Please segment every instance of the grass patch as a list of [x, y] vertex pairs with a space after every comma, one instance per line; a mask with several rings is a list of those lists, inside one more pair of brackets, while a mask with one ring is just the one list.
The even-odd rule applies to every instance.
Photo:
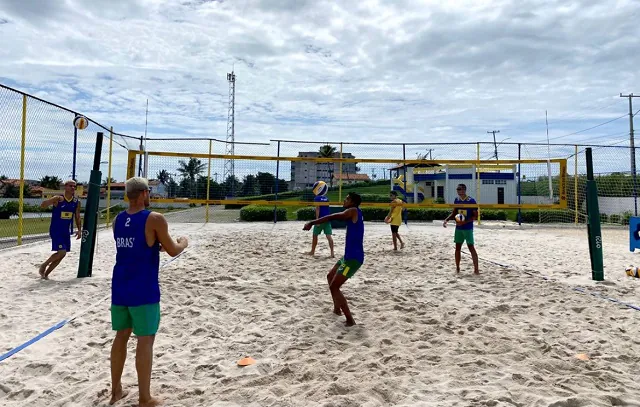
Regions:
[[[37, 218], [31, 218], [23, 219], [23, 235], [27, 235], [49, 233], [49, 229], [51, 217], [44, 217]], [[15, 237], [17, 238], [18, 234], [18, 219], [2, 219], [0, 222], [0, 238]], [[162, 213], [165, 213], [180, 210], [175, 208], [151, 208], [151, 210]], [[102, 224], [106, 223], [106, 218], [99, 218], [99, 224]], [[84, 213], [80, 216], [84, 223]], [[111, 217], [112, 222], [115, 215]], [[75, 219], [74, 221], [74, 231], [75, 229]]]

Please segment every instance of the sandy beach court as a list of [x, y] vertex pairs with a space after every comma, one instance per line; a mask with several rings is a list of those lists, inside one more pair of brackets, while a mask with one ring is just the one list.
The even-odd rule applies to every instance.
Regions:
[[[640, 265], [638, 254], [629, 253], [626, 229], [603, 230], [606, 283], [592, 282], [586, 230], [536, 227], [518, 229], [489, 223], [475, 228], [481, 275], [473, 276], [470, 257], [463, 255], [461, 274], [456, 276], [453, 258], [453, 225], [444, 230], [440, 223], [402, 226], [400, 232], [407, 244], [403, 252], [393, 253], [388, 225], [365, 223], [365, 264], [343, 288], [357, 325], [346, 329], [343, 317], [334, 316], [325, 276], [335, 261], [329, 258], [326, 240], [321, 235], [315, 259], [302, 254], [310, 249], [311, 233], [302, 231], [301, 222], [286, 222], [275, 225], [242, 223], [212, 224], [170, 224], [171, 233], [188, 235], [192, 244], [186, 253], [160, 270], [162, 324], [156, 339], [151, 391], [169, 406], [542, 406], [565, 407], [600, 406], [640, 406], [639, 311], [598, 297], [604, 296], [640, 306], [640, 280], [624, 276], [625, 265]], [[80, 312], [77, 319], [0, 363], [0, 406], [107, 406], [110, 390], [109, 352], [112, 340], [108, 299], [115, 247], [109, 230], [100, 233], [92, 278], [76, 280], [80, 244], [74, 241], [72, 251], [47, 282], [39, 279], [37, 265], [49, 255], [50, 242], [0, 252], [0, 355], [62, 321]], [[131, 341], [123, 382], [130, 395], [116, 406], [136, 406], [137, 390], [134, 356], [135, 338]], [[336, 255], [344, 251], [344, 230], [336, 230]], [[258, 362], [250, 367], [237, 367], [237, 360], [249, 355]], [[576, 287], [599, 296], [577, 292]], [[163, 252], [161, 262], [170, 259]]]

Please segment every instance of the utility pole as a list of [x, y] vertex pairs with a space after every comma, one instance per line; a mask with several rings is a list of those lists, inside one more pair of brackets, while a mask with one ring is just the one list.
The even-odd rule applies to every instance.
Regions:
[[633, 188], [634, 200], [635, 216], [638, 216], [637, 194], [636, 171], [635, 151], [634, 138], [633, 118], [633, 114], [632, 99], [635, 97], [640, 97], [640, 95], [635, 95], [631, 93], [627, 95], [620, 93], [620, 97], [624, 97], [629, 99], [629, 109], [630, 131], [630, 143], [631, 169], [633, 180]]
[[493, 130], [491, 131], [487, 131], [487, 133], [491, 133], [493, 134], [494, 150], [494, 156], [498, 161], [498, 153], [496, 141], [496, 133], [500, 133], [500, 131], [498, 130]]
[[[232, 69], [232, 72], [227, 74], [227, 78], [229, 85], [228, 119], [227, 124], [227, 129], [226, 148], [225, 152], [227, 156], [233, 156], [235, 153], [235, 90], [236, 76]], [[232, 197], [235, 195], [234, 186], [235, 188], [235, 164], [233, 159], [227, 158], [225, 161], [223, 182], [231, 178], [231, 191], [226, 191], [226, 195]]]

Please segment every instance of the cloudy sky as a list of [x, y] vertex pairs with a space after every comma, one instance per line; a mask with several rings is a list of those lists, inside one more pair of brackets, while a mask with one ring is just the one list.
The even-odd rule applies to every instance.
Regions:
[[[636, 0], [571, 1], [547, 0], [408, 0], [386, 1], [235, 0], [231, 1], [173, 0], [0, 0], [0, 82], [77, 110], [122, 133], [140, 136], [144, 130], [146, 98], [149, 99], [149, 137], [225, 137], [228, 95], [227, 73], [234, 69], [237, 78], [236, 111], [236, 141], [267, 142], [274, 138], [324, 141], [431, 142], [493, 140], [488, 130], [501, 130], [498, 139], [519, 142], [546, 141], [545, 109], [548, 113], [551, 142], [622, 143], [628, 138], [628, 118], [615, 119], [628, 113], [628, 100], [619, 97], [620, 93], [640, 92], [639, 70], [640, 54], [640, 2]], [[609, 124], [578, 132], [611, 120]]]

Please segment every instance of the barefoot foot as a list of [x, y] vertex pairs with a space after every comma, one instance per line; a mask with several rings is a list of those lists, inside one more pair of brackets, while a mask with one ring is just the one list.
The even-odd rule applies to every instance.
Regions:
[[158, 399], [152, 397], [152, 398], [143, 402], [141, 399], [139, 402], [139, 407], [153, 407], [157, 406], [162, 405], [162, 401]]
[[39, 267], [39, 273], [42, 279], [45, 279], [45, 275], [46, 265], [45, 266], [44, 264]]
[[355, 320], [351, 319], [353, 320], [348, 320], [345, 322], [345, 326], [349, 327], [352, 326], [356, 325], [356, 324]]
[[342, 313], [340, 309], [335, 309], [334, 307], [333, 313], [340, 316], [342, 315]]
[[123, 392], [122, 386], [118, 386], [120, 387], [114, 391], [112, 394], [111, 400], [110, 400], [109, 404], [112, 405], [127, 396], [128, 392], [124, 391]]

